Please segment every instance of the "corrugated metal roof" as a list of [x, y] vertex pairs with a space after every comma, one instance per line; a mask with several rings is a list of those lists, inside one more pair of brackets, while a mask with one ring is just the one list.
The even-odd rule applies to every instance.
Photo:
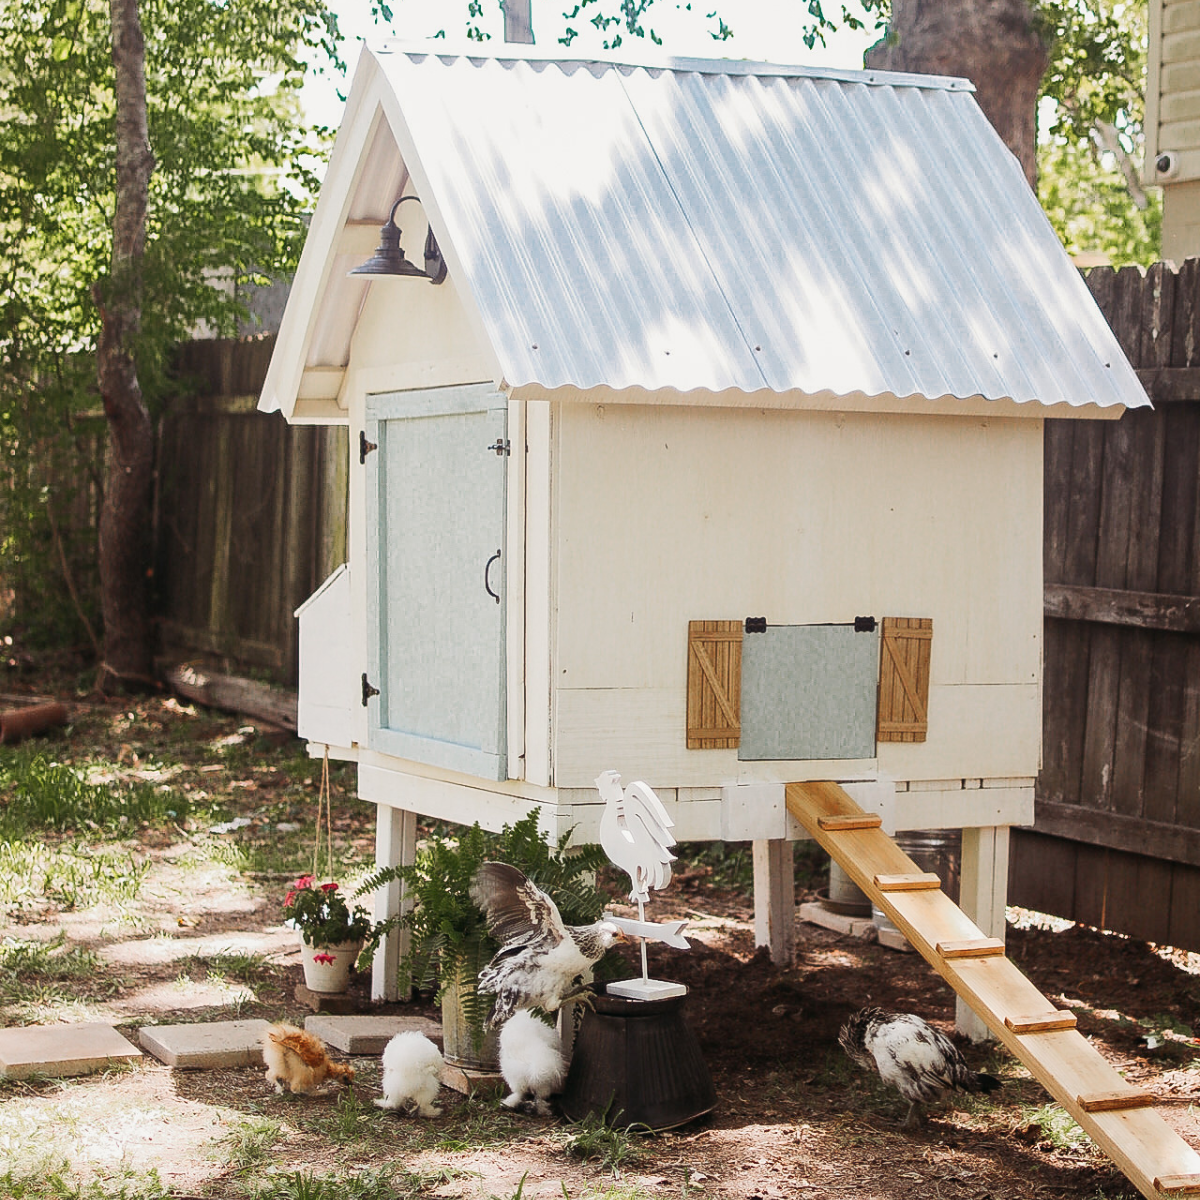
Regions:
[[986, 121], [967, 81], [873, 72], [829, 72], [726, 61], [675, 60], [663, 66], [438, 54], [393, 44], [375, 53], [395, 101], [397, 140], [456, 273], [455, 284], [476, 310], [507, 384], [519, 395], [592, 388], [826, 395], [1008, 398], [1020, 402], [1140, 406], [1149, 402], [1110, 330], [1049, 225], [1015, 160]]

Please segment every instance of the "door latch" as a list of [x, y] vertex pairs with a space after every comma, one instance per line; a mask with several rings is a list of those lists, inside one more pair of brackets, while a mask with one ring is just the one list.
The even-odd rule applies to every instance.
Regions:
[[372, 696], [376, 696], [380, 694], [380, 690], [370, 684], [367, 674], [363, 672], [361, 678], [362, 698], [361, 702], [363, 707], [367, 707], [369, 701]]
[[512, 452], [509, 439], [496, 439], [498, 440], [487, 448], [492, 451], [498, 456], [503, 456], [508, 455]]
[[366, 456], [370, 453], [378, 449], [378, 444], [367, 440], [364, 430], [359, 430], [359, 452], [360, 464], [365, 464]]

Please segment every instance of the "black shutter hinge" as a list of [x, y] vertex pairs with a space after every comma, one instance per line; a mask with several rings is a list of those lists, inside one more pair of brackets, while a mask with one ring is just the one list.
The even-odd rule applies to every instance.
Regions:
[[363, 707], [367, 707], [369, 701], [372, 696], [376, 696], [380, 694], [380, 690], [370, 684], [367, 674], [364, 672], [361, 677], [362, 697], [361, 703]]
[[366, 456], [370, 453], [378, 449], [378, 444], [367, 440], [364, 430], [360, 430], [359, 435], [359, 452], [360, 464], [365, 464]]
[[507, 439], [496, 439], [498, 440], [486, 449], [493, 451], [498, 456], [510, 455], [511, 451], [510, 441]]
[[872, 616], [857, 616], [854, 621], [854, 632], [874, 632], [877, 626], [876, 619]]
[[765, 617], [749, 617], [745, 619], [744, 628], [746, 633], [762, 633], [766, 632], [767, 626], [767, 621]]

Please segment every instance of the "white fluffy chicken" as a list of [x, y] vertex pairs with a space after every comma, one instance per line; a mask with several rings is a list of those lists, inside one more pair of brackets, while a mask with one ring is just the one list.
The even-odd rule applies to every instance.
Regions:
[[552, 1013], [567, 1001], [585, 994], [595, 964], [622, 933], [611, 921], [601, 920], [585, 926], [566, 926], [553, 899], [510, 864], [486, 861], [478, 869], [469, 891], [473, 900], [486, 914], [489, 931], [502, 945], [479, 975], [477, 988], [496, 997], [488, 1023], [490, 1029], [501, 1025], [520, 1009], [539, 1008]]
[[429, 1118], [440, 1115], [441, 1109], [434, 1104], [439, 1092], [443, 1055], [431, 1040], [418, 1031], [404, 1031], [393, 1036], [386, 1045], [381, 1058], [382, 1072], [381, 1085], [383, 1096], [374, 1100], [377, 1107], [394, 1110], [412, 1106], [418, 1116]]
[[922, 1105], [935, 1101], [954, 1090], [988, 1093], [1000, 1086], [1000, 1080], [989, 1074], [972, 1072], [952, 1040], [915, 1014], [888, 1011], [875, 1007], [866, 1007], [853, 1014], [840, 1030], [839, 1042], [850, 1058], [860, 1066], [876, 1070], [885, 1084], [895, 1087], [910, 1104], [902, 1127], [911, 1129], [920, 1125], [923, 1118]]
[[535, 1111], [542, 1116], [550, 1115], [549, 1097], [561, 1090], [566, 1077], [567, 1067], [557, 1031], [527, 1011], [516, 1012], [505, 1024], [499, 1034], [499, 1061], [501, 1073], [511, 1093], [500, 1102], [507, 1107], [516, 1108], [531, 1100]]

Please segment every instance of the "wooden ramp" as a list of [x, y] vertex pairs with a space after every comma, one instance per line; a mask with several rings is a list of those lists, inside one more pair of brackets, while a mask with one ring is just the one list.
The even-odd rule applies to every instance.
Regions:
[[788, 809], [970, 1007], [1147, 1197], [1200, 1195], [1200, 1154], [1176, 1134], [1155, 1110], [1155, 1096], [1127, 1083], [1076, 1029], [1072, 1012], [1057, 1010], [1005, 955], [1003, 941], [986, 936], [941, 890], [938, 877], [924, 872], [883, 832], [879, 815], [865, 813], [840, 786], [825, 782], [788, 784], [785, 794]]

